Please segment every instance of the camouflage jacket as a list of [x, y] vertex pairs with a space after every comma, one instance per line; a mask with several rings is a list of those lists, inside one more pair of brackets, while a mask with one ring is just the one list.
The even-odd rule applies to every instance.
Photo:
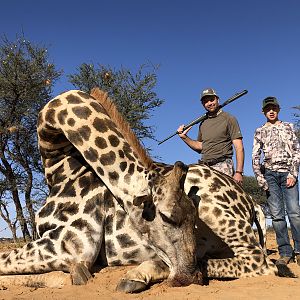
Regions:
[[[264, 177], [262, 170], [264, 168], [279, 172], [289, 172], [288, 176], [298, 177], [298, 172], [300, 160], [300, 149], [299, 142], [294, 130], [293, 123], [281, 122], [274, 125], [265, 124], [261, 127], [257, 128], [255, 132], [252, 154], [252, 162], [253, 170], [258, 182], [259, 186], [266, 190], [268, 189], [268, 185]], [[261, 163], [261, 156], [263, 156], [263, 159]]]

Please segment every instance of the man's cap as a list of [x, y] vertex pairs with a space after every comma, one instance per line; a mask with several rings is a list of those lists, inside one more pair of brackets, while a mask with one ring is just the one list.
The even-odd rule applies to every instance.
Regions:
[[201, 102], [203, 98], [207, 96], [216, 96], [218, 99], [219, 97], [214, 89], [210, 88], [206, 88], [208, 89], [204, 89], [201, 94], [200, 96]]
[[268, 105], [274, 105], [280, 107], [279, 103], [276, 97], [270, 96], [268, 97], [267, 97], [263, 100], [262, 105], [262, 109], [263, 109]]

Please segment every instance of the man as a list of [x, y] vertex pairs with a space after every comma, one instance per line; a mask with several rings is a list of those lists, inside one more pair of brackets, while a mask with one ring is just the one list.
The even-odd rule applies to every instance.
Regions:
[[[177, 130], [179, 136], [190, 148], [197, 152], [202, 154], [202, 162], [234, 178], [237, 182], [241, 184], [243, 180], [244, 150], [242, 139], [242, 135], [236, 118], [225, 112], [220, 107], [219, 98], [215, 90], [211, 88], [209, 88], [202, 91], [201, 96], [201, 102], [207, 112], [207, 118], [199, 124], [199, 130], [198, 139], [194, 140], [188, 137], [187, 134], [191, 127], [190, 127], [183, 131], [184, 125], [181, 125]], [[233, 153], [233, 144], [236, 155], [236, 169], [234, 172], [234, 164], [232, 159]]]
[[[270, 210], [273, 226], [276, 236], [280, 258], [276, 262], [276, 264], [288, 264], [293, 258], [293, 253], [296, 257], [298, 265], [300, 265], [300, 213], [298, 183], [298, 174], [300, 158], [300, 149], [298, 139], [294, 131], [293, 124], [287, 122], [283, 122], [278, 119], [280, 108], [278, 101], [275, 97], [268, 97], [263, 100], [262, 109], [267, 121], [264, 125], [256, 129], [254, 139], [252, 157], [253, 170], [257, 179], [259, 186], [265, 190], [267, 195], [267, 202]], [[294, 253], [290, 242], [286, 220], [285, 209], [289, 219], [294, 246]], [[261, 156], [263, 156], [263, 160], [261, 164]]]

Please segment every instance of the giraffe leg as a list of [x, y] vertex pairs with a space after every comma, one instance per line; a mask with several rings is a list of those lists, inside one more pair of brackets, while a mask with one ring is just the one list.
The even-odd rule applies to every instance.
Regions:
[[125, 275], [120, 281], [117, 286], [116, 290], [128, 293], [134, 293], [142, 291], [148, 288], [150, 284], [161, 281], [168, 278], [169, 270], [168, 266], [161, 261], [145, 261], [137, 267], [128, 271]]
[[232, 258], [222, 259], [210, 259], [207, 261], [205, 275], [212, 278], [238, 278], [253, 277], [261, 275], [269, 275], [276, 274], [276, 269], [275, 265], [271, 263], [269, 259], [264, 257], [264, 255], [260, 255], [256, 254], [242, 255], [238, 255]]

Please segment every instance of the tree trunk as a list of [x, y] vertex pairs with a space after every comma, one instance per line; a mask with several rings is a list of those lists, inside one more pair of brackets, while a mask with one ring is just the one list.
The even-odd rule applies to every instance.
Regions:
[[29, 231], [28, 228], [25, 217], [24, 216], [22, 207], [20, 201], [18, 193], [16, 189], [15, 188], [11, 191], [12, 193], [13, 199], [16, 209], [16, 216], [21, 228], [22, 233], [23, 237], [24, 240], [27, 241], [31, 240], [31, 236]]
[[37, 236], [35, 220], [35, 213], [33, 207], [31, 198], [32, 184], [32, 178], [33, 178], [31, 170], [28, 168], [26, 168], [26, 169], [28, 176], [25, 191], [25, 201], [27, 210], [29, 214], [30, 221], [30, 225], [32, 229], [32, 237], [34, 240]]
[[9, 192], [11, 193], [13, 202], [14, 202], [16, 209], [16, 217], [20, 225], [23, 237], [25, 241], [30, 240], [31, 240], [31, 236], [27, 226], [26, 220], [24, 216], [23, 211], [20, 200], [17, 187], [16, 180], [15, 176], [8, 161], [6, 159], [4, 155], [2, 155], [1, 160], [5, 168], [5, 174], [7, 179], [10, 184], [10, 188]]
[[12, 234], [12, 236], [15, 243], [17, 241], [17, 237], [16, 222], [13, 222], [11, 221], [7, 206], [3, 203], [0, 203], [0, 215], [7, 224]]

